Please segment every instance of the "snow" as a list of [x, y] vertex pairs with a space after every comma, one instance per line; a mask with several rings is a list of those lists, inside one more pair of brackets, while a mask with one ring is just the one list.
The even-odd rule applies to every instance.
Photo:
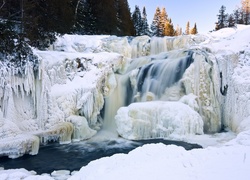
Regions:
[[229, 179], [227, 180], [240, 179], [245, 180], [249, 179], [250, 161], [248, 157], [250, 147], [240, 145], [217, 147], [209, 147], [205, 149], [198, 149], [187, 151], [183, 148], [172, 145], [155, 144], [145, 145], [132, 151], [128, 155], [122, 154], [117, 154], [110, 157], [104, 158], [91, 162], [87, 166], [80, 168], [82, 169], [68, 180], [78, 180], [82, 179], [86, 180], [103, 179], [108, 179], [112, 180], [119, 179], [125, 180], [126, 179], [162, 179], [166, 178], [175, 180], [184, 179], [190, 180], [197, 179], [207, 180], [216, 179]]
[[[161, 99], [157, 102], [146, 102], [134, 103], [119, 110], [116, 117], [119, 133], [126, 138], [133, 139], [148, 137], [162, 137], [162, 133], [170, 138], [182, 140], [203, 145], [204, 149], [196, 149], [188, 151], [173, 145], [153, 144], [145, 145], [132, 151], [128, 155], [119, 154], [93, 161], [70, 177], [68, 171], [55, 172], [50, 175], [37, 175], [33, 172], [22, 169], [12, 170], [4, 170], [0, 168], [0, 179], [88, 179], [162, 179], [166, 178], [177, 179], [249, 179], [250, 175], [250, 101], [250, 47], [250, 26], [238, 25], [237, 28], [228, 28], [205, 35], [156, 38], [150, 41], [148, 37], [133, 38], [131, 43], [127, 37], [104, 36], [83, 36], [65, 35], [59, 38], [49, 51], [34, 51], [40, 58], [39, 70], [37, 74], [28, 68], [24, 78], [13, 76], [15, 69], [9, 70], [7, 66], [1, 62], [0, 97], [0, 154], [15, 158], [26, 153], [34, 154], [38, 153], [39, 141], [60, 138], [62, 143], [90, 138], [102, 127], [103, 123], [98, 117], [104, 105], [104, 99], [111, 96], [127, 79], [131, 79], [132, 86], [136, 84], [136, 77], [139, 72], [136, 68], [155, 59], [171, 55], [172, 49], [177, 52], [194, 51], [192, 57], [194, 61], [186, 70], [179, 82], [165, 92], [173, 97], [169, 99]], [[131, 75], [126, 74], [126, 78], [117, 78], [117, 74], [124, 74], [130, 62], [137, 64], [135, 70], [128, 69]], [[172, 136], [164, 132], [169, 127], [163, 125], [171, 122]], [[175, 91], [183, 87], [186, 93], [176, 96]], [[195, 135], [202, 134], [202, 118], [204, 125], [203, 129], [214, 134]], [[140, 56], [147, 56], [138, 58], [143, 62], [136, 62], [129, 59]], [[154, 98], [155, 94], [149, 94], [149, 101]], [[164, 42], [163, 49], [155, 48]], [[167, 51], [155, 56], [147, 55]], [[186, 126], [179, 122], [188, 122], [188, 126]], [[220, 129], [230, 132], [219, 133]], [[123, 93], [117, 98], [121, 101]], [[142, 123], [146, 126], [135, 126]], [[121, 107], [112, 107], [116, 110]], [[160, 118], [155, 118], [155, 113]]]

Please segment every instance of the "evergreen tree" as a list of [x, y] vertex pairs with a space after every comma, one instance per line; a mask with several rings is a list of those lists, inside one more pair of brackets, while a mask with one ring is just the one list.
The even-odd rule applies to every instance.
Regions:
[[154, 16], [151, 26], [152, 36], [162, 36], [163, 33], [161, 19], [161, 11], [159, 7], [157, 7]]
[[218, 17], [218, 21], [215, 29], [217, 30], [227, 27], [227, 14], [225, 13], [226, 9], [226, 7], [222, 5], [219, 11], [219, 15], [217, 15]]
[[185, 35], [186, 33], [187, 35], [190, 34], [190, 25], [189, 20], [186, 25]]
[[231, 13], [228, 17], [228, 21], [227, 19], [228, 25], [226, 26], [231, 27], [235, 27], [235, 21], [233, 13], [232, 15]]
[[143, 7], [142, 18], [142, 35], [149, 35], [147, 36], [151, 35], [151, 31], [150, 33], [148, 22], [147, 19], [147, 15], [145, 6]]
[[235, 10], [234, 11], [233, 15], [235, 23], [236, 24], [243, 24], [243, 20], [241, 14], [242, 16], [241, 9], [239, 8]]
[[195, 23], [193, 28], [191, 29], [190, 34], [193, 34], [194, 35], [198, 33], [197, 27], [196, 23]]
[[161, 36], [167, 35], [165, 33], [165, 28], [167, 25], [170, 29], [166, 30], [169, 31], [171, 28], [172, 24], [172, 21], [171, 23], [169, 18], [168, 20], [168, 16], [165, 8], [162, 8], [161, 12], [161, 16], [160, 21], [161, 21], [160, 24], [160, 31], [162, 32]]
[[142, 35], [143, 34], [142, 30], [143, 32], [143, 23], [141, 15], [141, 10], [140, 12], [139, 5], [138, 7], [136, 4], [135, 9], [132, 15], [133, 23], [134, 23], [135, 35], [138, 36]]

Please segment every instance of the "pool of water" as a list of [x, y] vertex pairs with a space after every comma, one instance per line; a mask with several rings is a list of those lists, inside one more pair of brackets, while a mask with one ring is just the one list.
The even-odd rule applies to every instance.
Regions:
[[0, 157], [0, 167], [4, 167], [5, 169], [9, 169], [24, 168], [28, 170], [34, 170], [39, 174], [46, 173], [50, 173], [56, 170], [71, 170], [69, 171], [79, 170], [81, 167], [86, 165], [90, 162], [99, 158], [111, 156], [118, 153], [127, 153], [132, 150], [136, 148], [145, 144], [154, 143], [163, 143], [167, 145], [172, 144], [184, 147], [186, 150], [190, 150], [194, 148], [201, 148], [201, 146], [194, 144], [187, 143], [178, 141], [172, 141], [160, 139], [145, 140], [137, 141], [130, 141], [122, 139], [118, 139], [116, 140], [107, 140], [99, 142], [93, 142], [89, 141], [73, 143], [65, 145], [61, 145], [57, 143], [53, 143], [41, 146], [37, 155], [25, 155], [21, 157], [15, 159], [11, 159], [7, 157]]

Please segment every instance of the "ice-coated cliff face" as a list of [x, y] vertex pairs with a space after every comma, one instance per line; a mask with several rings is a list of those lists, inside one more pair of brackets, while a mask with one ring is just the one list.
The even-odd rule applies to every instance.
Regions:
[[32, 66], [28, 67], [25, 76], [19, 76], [12, 73], [13, 70], [3, 64], [1, 68], [0, 105], [1, 105], [0, 132], [0, 155], [6, 155], [13, 158], [23, 155], [24, 153], [37, 154], [39, 147], [39, 141], [45, 143], [48, 141], [60, 141], [60, 143], [68, 143], [72, 140], [77, 141], [91, 138], [99, 130], [102, 125], [102, 118], [99, 118], [100, 112], [104, 105], [104, 97], [111, 94], [116, 85], [116, 81], [113, 80], [114, 76], [114, 72], [124, 71], [127, 63], [121, 55], [114, 53], [107, 53], [103, 52], [97, 53], [76, 53], [52, 51], [37, 51], [35, 52], [40, 59], [39, 69], [36, 73], [32, 70]]

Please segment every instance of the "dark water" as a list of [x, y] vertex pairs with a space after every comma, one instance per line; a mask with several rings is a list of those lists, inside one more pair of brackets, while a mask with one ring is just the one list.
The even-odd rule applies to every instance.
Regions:
[[144, 144], [155, 143], [173, 144], [184, 147], [187, 151], [196, 148], [201, 148], [201, 146], [178, 141], [172, 141], [160, 139], [153, 139], [151, 140], [132, 141], [122, 140], [117, 140], [97, 142], [83, 142], [73, 143], [65, 145], [56, 144], [56, 143], [43, 146], [40, 147], [38, 155], [33, 156], [29, 155], [25, 155], [21, 157], [16, 159], [12, 159], [5, 157], [0, 157], [0, 167], [4, 167], [5, 169], [9, 169], [24, 168], [28, 170], [34, 170], [39, 174], [46, 173], [50, 173], [54, 170], [71, 170], [69, 171], [79, 170], [83, 166], [87, 165], [91, 161], [104, 157], [111, 156], [118, 153], [127, 153], [137, 147], [144, 145]]

